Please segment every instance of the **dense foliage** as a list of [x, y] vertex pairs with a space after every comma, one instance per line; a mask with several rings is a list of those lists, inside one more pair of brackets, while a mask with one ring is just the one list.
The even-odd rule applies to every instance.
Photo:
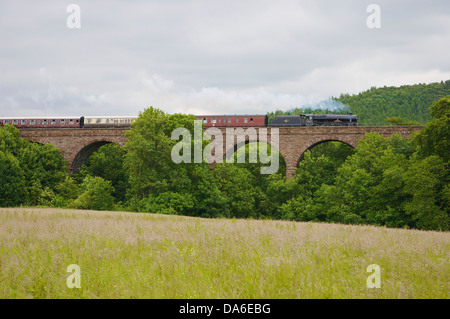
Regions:
[[54, 204], [57, 191], [60, 184], [64, 182], [67, 173], [66, 170], [67, 166], [59, 150], [54, 146], [50, 144], [42, 145], [37, 143], [29, 142], [20, 137], [19, 131], [14, 127], [8, 124], [0, 129], [0, 206]]
[[[125, 147], [109, 144], [101, 147], [73, 177], [66, 175], [66, 164], [58, 150], [53, 145], [41, 145], [23, 140], [15, 127], [6, 125], [0, 129], [0, 206], [40, 205], [102, 210], [120, 210], [208, 217], [285, 219], [289, 220], [378, 225], [433, 230], [450, 230], [449, 141], [450, 95], [432, 104], [430, 114], [433, 119], [419, 132], [408, 139], [395, 135], [388, 138], [375, 133], [367, 133], [356, 149], [339, 142], [324, 142], [305, 152], [294, 177], [286, 181], [284, 160], [279, 153], [280, 169], [276, 174], [264, 175], [259, 171], [263, 163], [248, 163], [249, 151], [258, 149], [262, 144], [252, 143], [245, 145], [246, 163], [217, 163], [213, 168], [204, 160], [198, 163], [175, 163], [171, 157], [174, 146], [181, 141], [171, 138], [175, 128], [184, 128], [194, 137], [194, 116], [178, 114], [170, 115], [151, 107], [144, 110], [128, 132]], [[194, 149], [195, 139], [189, 139], [185, 145]], [[201, 147], [205, 147], [209, 141], [202, 140]]]
[[429, 105], [450, 94], [450, 80], [438, 83], [407, 85], [396, 87], [382, 87], [378, 88], [374, 87], [368, 90], [355, 95], [341, 94], [337, 100], [349, 106], [352, 113], [358, 115], [359, 122], [363, 124], [384, 124], [389, 123], [388, 118], [392, 123], [396, 118], [400, 118], [402, 122], [411, 123], [417, 122], [420, 123], [425, 123], [431, 119], [431, 115], [429, 111]]

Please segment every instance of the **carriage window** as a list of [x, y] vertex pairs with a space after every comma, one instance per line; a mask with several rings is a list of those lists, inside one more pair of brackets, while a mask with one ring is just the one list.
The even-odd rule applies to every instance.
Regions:
[[65, 125], [65, 121], [63, 118], [61, 121], [60, 119], [60, 124], [63, 125]]
[[27, 120], [21, 120], [21, 125], [26, 125], [27, 124]]
[[114, 123], [116, 124], [119, 123], [118, 119], [114, 119]]
[[57, 121], [53, 119], [52, 121], [51, 119], [51, 123], [52, 125], [57, 124]]
[[219, 118], [218, 123], [221, 123], [221, 119], [220, 120]]
[[72, 119], [70, 119], [69, 122], [69, 124], [74, 124], [74, 120]]
[[250, 118], [250, 122], [253, 122], [253, 118]]
[[212, 118], [211, 123], [216, 123], [216, 119], [214, 118]]
[[207, 123], [208, 122], [207, 118], [203, 118], [203, 123]]
[[244, 118], [244, 123], [247, 123], [248, 122], [247, 118]]
[[18, 120], [13, 120], [13, 125], [17, 125], [18, 124]]
[[228, 123], [231, 123], [231, 118], [228, 118]]
[[36, 125], [35, 120], [30, 120], [30, 125], [35, 125], [35, 123]]
[[101, 123], [101, 119], [97, 119], [96, 122], [97, 123]]
[[48, 120], [42, 120], [42, 124], [46, 125], [47, 123], [48, 125]]
[[239, 119], [237, 117], [236, 119], [236, 123], [238, 123]]

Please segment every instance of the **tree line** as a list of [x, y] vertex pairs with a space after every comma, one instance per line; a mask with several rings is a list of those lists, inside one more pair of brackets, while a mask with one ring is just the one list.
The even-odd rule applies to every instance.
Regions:
[[[450, 95], [432, 104], [429, 110], [431, 119], [423, 129], [407, 139], [397, 135], [385, 137], [376, 133], [367, 133], [356, 149], [339, 142], [326, 142], [306, 151], [293, 179], [286, 180], [284, 161], [280, 154], [280, 169], [276, 174], [264, 175], [260, 173], [261, 163], [219, 163], [212, 168], [209, 163], [174, 163], [171, 158], [172, 147], [179, 142], [170, 138], [174, 128], [185, 127], [193, 134], [194, 115], [167, 114], [156, 108], [150, 107], [144, 110], [126, 133], [127, 141], [124, 147], [113, 144], [103, 145], [75, 175], [68, 175], [66, 163], [58, 149], [50, 144], [43, 145], [23, 140], [14, 126], [6, 125], [0, 129], [0, 207], [21, 205], [103, 210], [120, 210], [205, 217], [276, 219], [354, 224], [364, 224], [432, 230], [450, 230], [449, 142]], [[245, 145], [247, 154], [252, 148], [258, 148], [258, 142]]]

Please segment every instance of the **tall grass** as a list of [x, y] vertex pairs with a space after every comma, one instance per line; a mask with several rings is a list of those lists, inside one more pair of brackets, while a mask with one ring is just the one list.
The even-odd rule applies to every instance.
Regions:
[[[450, 270], [449, 266], [450, 234], [446, 233], [347, 225], [251, 220], [205, 219], [177, 216], [115, 212], [74, 211], [58, 209], [0, 209], [0, 298], [448, 298]], [[81, 270], [81, 288], [68, 289], [66, 267], [71, 264], [78, 264]], [[381, 268], [381, 288], [367, 288], [366, 281], [370, 274], [365, 271], [369, 264], [378, 264]]]

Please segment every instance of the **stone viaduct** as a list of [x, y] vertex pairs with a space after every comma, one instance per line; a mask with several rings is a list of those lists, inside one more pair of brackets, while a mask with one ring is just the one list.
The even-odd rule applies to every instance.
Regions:
[[[278, 143], [277, 147], [286, 162], [286, 178], [293, 177], [304, 152], [318, 144], [328, 141], [337, 141], [345, 143], [353, 147], [357, 147], [359, 141], [364, 138], [365, 132], [377, 132], [387, 137], [395, 133], [399, 134], [404, 137], [409, 137], [413, 131], [419, 130], [424, 126], [358, 126], [352, 127], [323, 126], [319, 127], [293, 127], [267, 128], [267, 135], [261, 134], [263, 128], [254, 128], [258, 134], [252, 133], [245, 135], [245, 143], [263, 140], [275, 145], [271, 138], [275, 134], [274, 130], [278, 129]], [[60, 149], [64, 158], [68, 163], [69, 172], [75, 172], [101, 146], [108, 143], [115, 143], [124, 147], [126, 140], [124, 132], [130, 128], [54, 128], [52, 129], [21, 129], [20, 133], [25, 139], [43, 144], [50, 143]], [[223, 154], [231, 154], [230, 151], [238, 148], [237, 141], [233, 141], [233, 148], [226, 144], [226, 128], [219, 128], [223, 134], [224, 149]], [[262, 139], [261, 136], [267, 136], [267, 139]]]

